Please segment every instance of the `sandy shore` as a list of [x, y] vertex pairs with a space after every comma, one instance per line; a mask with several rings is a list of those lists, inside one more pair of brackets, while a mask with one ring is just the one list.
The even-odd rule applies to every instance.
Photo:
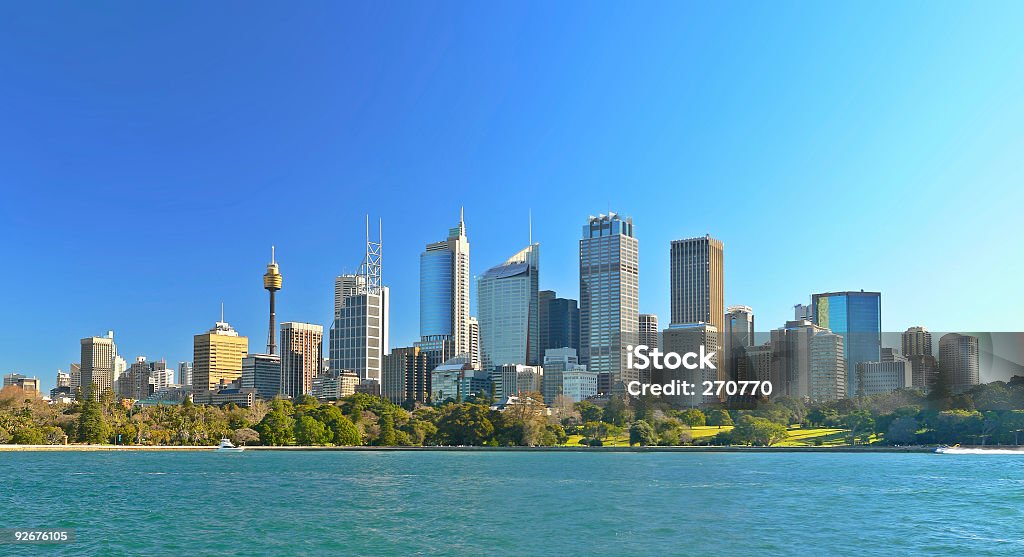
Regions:
[[[637, 446], [573, 447], [568, 446], [552, 447], [371, 447], [363, 446], [351, 447], [290, 446], [286, 447], [248, 446], [246, 451], [442, 451], [500, 452], [507, 451], [532, 452], [711, 452], [752, 452], [855, 453], [873, 452], [880, 453], [925, 453], [934, 451], [934, 447], [917, 446], [909, 447], [856, 446], [811, 447], [761, 447], [725, 446], [641, 447]], [[0, 445], [0, 452], [7, 451], [214, 451], [216, 446], [142, 446], [120, 445], [73, 445]]]

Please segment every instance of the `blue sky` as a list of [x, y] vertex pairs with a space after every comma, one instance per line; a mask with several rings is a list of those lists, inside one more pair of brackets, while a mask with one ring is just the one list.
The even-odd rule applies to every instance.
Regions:
[[1018, 4], [888, 3], [644, 3], [499, 4], [441, 2], [319, 3], [104, 3], [8, 7], [0, 24], [0, 229], [6, 282], [0, 333], [0, 372], [24, 371], [52, 384], [54, 371], [78, 360], [79, 338], [114, 329], [123, 356], [191, 360], [192, 336], [213, 326], [223, 300], [227, 318], [260, 351], [266, 337], [266, 294], [260, 280], [274, 243], [285, 281], [278, 303], [278, 319], [330, 323], [333, 276], [356, 268], [361, 257], [365, 213], [384, 219], [385, 281], [392, 289], [392, 347], [413, 342], [418, 332], [418, 255], [425, 243], [442, 239], [464, 204], [476, 275], [527, 244], [527, 212], [532, 209], [535, 240], [541, 242], [541, 287], [578, 296], [577, 244], [585, 217], [610, 209], [634, 217], [641, 248], [641, 309], [668, 320], [668, 246], [671, 239], [711, 233], [725, 242], [726, 303], [751, 305], [760, 330], [779, 326], [812, 292], [863, 288], [883, 292], [883, 328], [891, 331], [920, 323], [934, 330], [1021, 330], [1024, 126], [1024, 9]]

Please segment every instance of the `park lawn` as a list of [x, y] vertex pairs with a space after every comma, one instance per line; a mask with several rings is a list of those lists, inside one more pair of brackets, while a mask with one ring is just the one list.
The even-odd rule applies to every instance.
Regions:
[[804, 428], [797, 426], [787, 430], [787, 438], [775, 446], [829, 446], [842, 445], [846, 444], [846, 438], [847, 430], [832, 428]]
[[[847, 430], [835, 428], [803, 428], [799, 426], [794, 426], [787, 430], [787, 438], [774, 446], [832, 446], [845, 445]], [[711, 437], [722, 431], [731, 431], [734, 426], [698, 426], [690, 428], [690, 433], [694, 441]], [[605, 446], [629, 446], [628, 430], [616, 437], [603, 440]], [[582, 435], [570, 435], [565, 446], [578, 446]]]

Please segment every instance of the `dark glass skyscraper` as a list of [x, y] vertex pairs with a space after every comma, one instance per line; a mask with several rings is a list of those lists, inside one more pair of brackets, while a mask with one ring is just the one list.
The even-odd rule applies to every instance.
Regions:
[[[844, 353], [847, 360], [846, 370], [855, 370], [860, 362], [879, 362], [881, 357], [881, 305], [879, 292], [849, 291], [843, 292], [812, 294], [812, 308], [815, 325], [830, 329], [833, 333], [841, 335], [844, 340]], [[859, 392], [856, 373], [848, 373], [848, 394], [852, 395]]]
[[544, 355], [548, 349], [567, 348], [574, 348], [578, 353], [580, 340], [579, 317], [579, 310], [577, 301], [573, 299], [558, 298], [554, 291], [547, 290], [539, 292], [540, 338], [541, 349], [540, 354]]

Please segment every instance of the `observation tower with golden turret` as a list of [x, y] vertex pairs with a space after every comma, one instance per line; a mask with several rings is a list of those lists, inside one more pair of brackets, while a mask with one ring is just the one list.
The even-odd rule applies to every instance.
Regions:
[[274, 355], [276, 350], [275, 337], [275, 322], [276, 318], [275, 309], [275, 293], [282, 288], [283, 278], [279, 271], [279, 267], [275, 258], [275, 249], [272, 245], [272, 260], [267, 266], [267, 271], [263, 277], [264, 288], [269, 291], [269, 322], [268, 345], [268, 354]]

